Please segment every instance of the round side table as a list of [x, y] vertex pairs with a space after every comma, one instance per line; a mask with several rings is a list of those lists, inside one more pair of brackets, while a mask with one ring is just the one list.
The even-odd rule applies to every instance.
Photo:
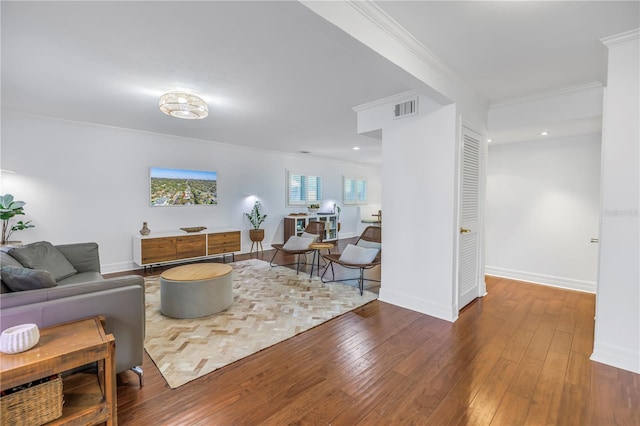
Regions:
[[317, 261], [317, 272], [318, 276], [320, 276], [319, 272], [320, 268], [320, 250], [327, 249], [329, 253], [332, 248], [334, 247], [334, 243], [324, 242], [317, 242], [309, 244], [309, 248], [314, 250], [313, 255], [310, 274], [310, 277], [312, 277], [314, 269], [314, 264], [315, 266]]

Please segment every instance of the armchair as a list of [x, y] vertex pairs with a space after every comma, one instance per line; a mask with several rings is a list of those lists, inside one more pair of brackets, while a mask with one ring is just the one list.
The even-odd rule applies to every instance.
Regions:
[[[314, 242], [321, 242], [323, 238], [325, 229], [325, 222], [309, 222], [304, 231], [301, 237], [295, 236], [291, 236], [285, 244], [273, 244], [271, 245], [275, 250], [274, 254], [270, 262], [270, 266], [283, 266], [296, 265], [296, 273], [298, 273], [300, 269], [300, 265], [306, 265], [306, 254], [315, 251], [308, 245]], [[279, 252], [289, 255], [297, 256], [297, 262], [283, 265], [277, 265], [273, 263], [276, 256]], [[301, 257], [305, 255], [305, 260], [301, 264]]]
[[[364, 281], [380, 282], [380, 281], [364, 277], [364, 271], [375, 267], [381, 264], [381, 234], [382, 228], [379, 226], [368, 226], [363, 232], [354, 245], [349, 244], [341, 254], [326, 254], [322, 256], [329, 262], [321, 277], [323, 283], [329, 282], [350, 281], [355, 278], [339, 279], [335, 279], [334, 263], [349, 269], [359, 269], [358, 287], [362, 296], [364, 289]], [[332, 275], [332, 279], [325, 281], [324, 276], [331, 267]]]

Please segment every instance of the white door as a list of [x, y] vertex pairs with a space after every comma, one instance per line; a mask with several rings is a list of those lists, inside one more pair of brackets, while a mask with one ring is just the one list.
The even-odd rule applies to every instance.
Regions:
[[458, 308], [461, 309], [481, 294], [480, 290], [482, 278], [479, 273], [480, 246], [479, 236], [480, 216], [481, 136], [467, 127], [462, 127], [461, 156], [461, 178], [459, 212], [458, 271]]

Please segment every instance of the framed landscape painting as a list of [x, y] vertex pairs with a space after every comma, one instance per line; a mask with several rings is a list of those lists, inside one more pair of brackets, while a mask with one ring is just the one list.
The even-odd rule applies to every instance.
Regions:
[[217, 204], [217, 172], [213, 171], [204, 171], [181, 169], [174, 169], [154, 167], [150, 167], [150, 206], [179, 206], [202, 205], [213, 205]]

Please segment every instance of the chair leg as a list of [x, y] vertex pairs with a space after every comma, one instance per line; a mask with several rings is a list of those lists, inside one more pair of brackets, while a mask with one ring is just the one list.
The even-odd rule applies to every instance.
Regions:
[[331, 266], [332, 274], [332, 280], [328, 280], [326, 281], [324, 280], [324, 276], [329, 269], [329, 267], [327, 266], [324, 271], [321, 277], [320, 276], [322, 283], [325, 283], [330, 282], [335, 280], [335, 273], [333, 267], [333, 263], [331, 260], [329, 263], [329, 266]]
[[364, 268], [360, 268], [359, 287], [360, 292], [361, 296], [363, 295], [364, 287]]
[[278, 252], [278, 250], [275, 250], [275, 251], [273, 255], [271, 260], [270, 261], [270, 265], [271, 267], [278, 266], [273, 264], [273, 260], [274, 260]]

